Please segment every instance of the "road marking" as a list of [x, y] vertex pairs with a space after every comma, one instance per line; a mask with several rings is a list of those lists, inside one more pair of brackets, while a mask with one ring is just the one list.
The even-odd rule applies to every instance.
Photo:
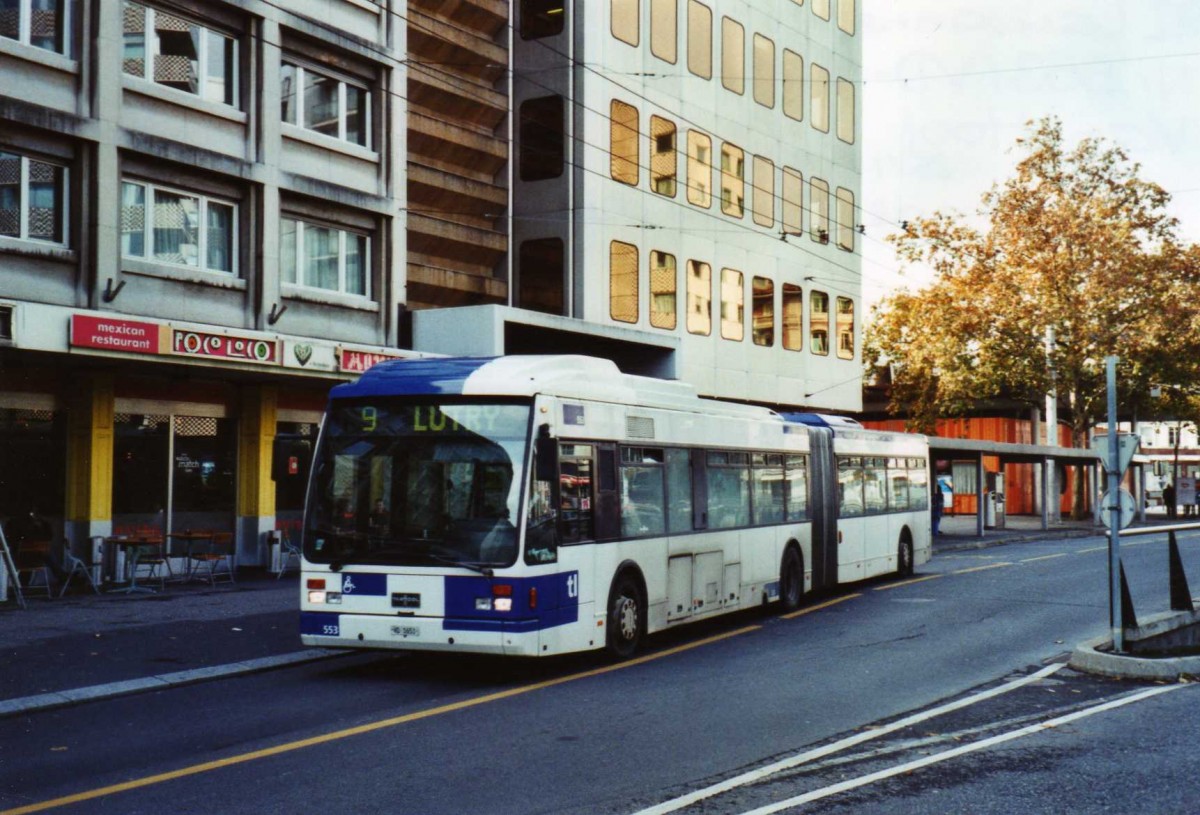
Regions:
[[992, 569], [1015, 565], [1011, 562], [1000, 562], [992, 564], [953, 571], [948, 574], [957, 575], [972, 573]]
[[1063, 552], [1064, 553], [1059, 553], [1047, 555], [1025, 559], [1020, 561], [1022, 563], [1029, 563], [1064, 557], [1069, 553]]
[[263, 749], [206, 762], [25, 806], [0, 811], [0, 815], [25, 815], [141, 788], [328, 743], [494, 702], [636, 666], [761, 629], [762, 625], [752, 625], [619, 663], [432, 708], [278, 745]]
[[[849, 600], [863, 596], [860, 593], [856, 593], [835, 598], [820, 604], [795, 611], [787, 614], [781, 615], [781, 619], [793, 619], [834, 605]], [[5, 815], [5, 813], [0, 813], [0, 815]]]
[[1061, 669], [1065, 664], [1057, 663], [1045, 667], [1034, 673], [982, 692], [914, 714], [880, 728], [861, 732], [830, 744], [807, 751], [688, 794], [640, 811], [633, 815], [664, 815], [727, 791], [759, 781], [771, 775], [791, 769], [938, 716], [991, 698], [1039, 680]]
[[931, 574], [881, 586], [873, 588], [876, 591], [885, 591], [926, 581], [943, 577], [945, 574]]
[[1177, 684], [1153, 688], [1066, 715], [1035, 724], [969, 744], [826, 787], [795, 797], [749, 811], [742, 815], [769, 815], [899, 775], [909, 773], [927, 766], [1027, 736], [1036, 734], [1086, 717], [1117, 708], [1170, 691], [1177, 690], [1187, 685]]
[[1107, 544], [1105, 545], [1096, 547], [1092, 547], [1078, 550], [1075, 551], [1075, 554], [1084, 554], [1101, 551], [1105, 551], [1109, 548]]

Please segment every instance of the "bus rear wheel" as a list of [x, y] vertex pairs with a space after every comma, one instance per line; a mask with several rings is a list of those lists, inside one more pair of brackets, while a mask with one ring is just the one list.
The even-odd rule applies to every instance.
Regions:
[[795, 548], [789, 547], [785, 552], [781, 563], [780, 590], [780, 600], [782, 611], [789, 612], [796, 610], [800, 607], [803, 594], [803, 565], [801, 557]]
[[608, 608], [607, 635], [607, 650], [616, 659], [627, 659], [634, 655], [641, 644], [645, 629], [645, 610], [641, 592], [637, 582], [630, 574], [624, 573], [616, 579], [610, 592]]

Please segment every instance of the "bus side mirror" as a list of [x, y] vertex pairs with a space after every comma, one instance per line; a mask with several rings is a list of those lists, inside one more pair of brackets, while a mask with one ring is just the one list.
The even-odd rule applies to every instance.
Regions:
[[542, 481], [555, 482], [557, 477], [557, 442], [550, 434], [549, 424], [542, 424], [539, 428], [538, 434], [535, 444], [535, 475], [537, 480]]
[[306, 481], [312, 458], [312, 441], [288, 436], [277, 436], [273, 441], [271, 475], [273, 481], [279, 482], [295, 479]]

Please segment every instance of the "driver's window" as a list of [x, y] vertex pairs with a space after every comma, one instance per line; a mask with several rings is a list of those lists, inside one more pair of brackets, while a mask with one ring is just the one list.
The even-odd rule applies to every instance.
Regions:
[[560, 531], [563, 543], [594, 539], [592, 498], [593, 484], [593, 449], [591, 445], [565, 443], [560, 445], [559, 476]]

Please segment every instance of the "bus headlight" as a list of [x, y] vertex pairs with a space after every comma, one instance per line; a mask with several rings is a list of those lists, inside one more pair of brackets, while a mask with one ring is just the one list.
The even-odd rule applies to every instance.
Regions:
[[494, 600], [494, 607], [497, 612], [511, 612], [513, 602], [511, 597], [499, 597]]
[[477, 597], [475, 600], [475, 609], [478, 611], [488, 611], [492, 610], [492, 605], [491, 598], [485, 597]]
[[326, 603], [327, 592], [323, 590], [310, 590], [308, 593], [308, 602], [314, 604], [322, 604]]

